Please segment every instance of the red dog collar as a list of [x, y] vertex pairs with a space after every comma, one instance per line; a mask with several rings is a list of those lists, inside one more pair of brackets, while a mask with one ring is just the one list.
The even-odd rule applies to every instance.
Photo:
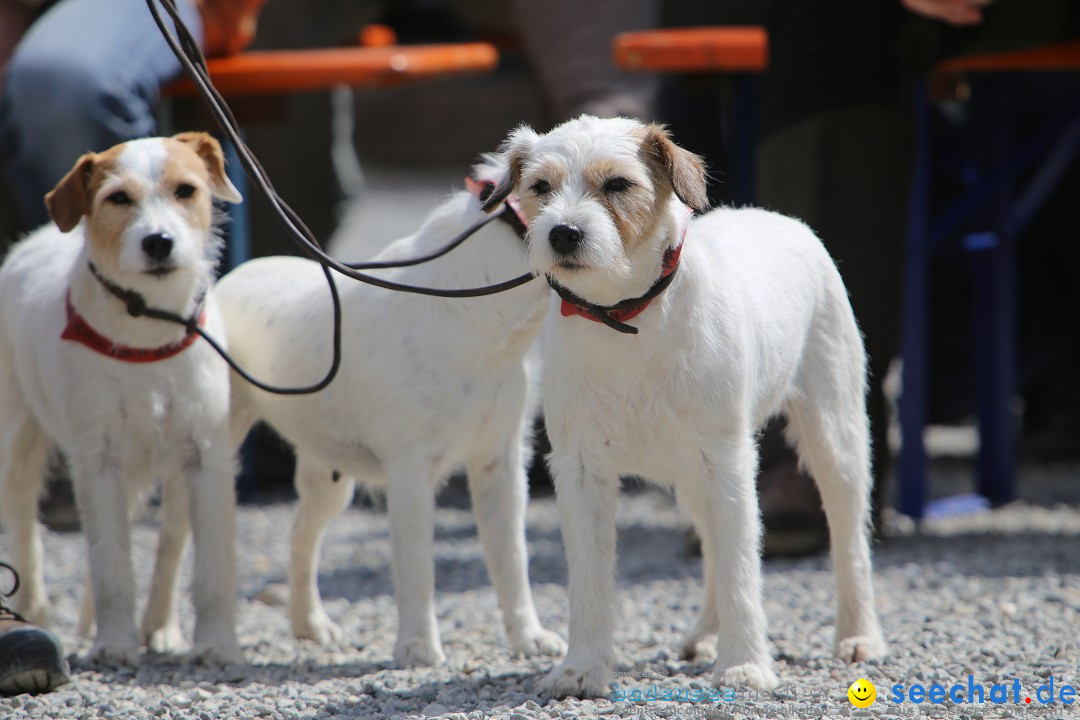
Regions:
[[654, 298], [661, 294], [671, 282], [677, 268], [689, 225], [684, 225], [678, 246], [666, 249], [662, 259], [662, 271], [660, 276], [642, 296], [623, 300], [611, 306], [603, 306], [595, 305], [577, 296], [548, 276], [548, 283], [562, 299], [561, 314], [565, 317], [579, 315], [595, 322], [601, 323], [626, 334], [637, 334], [637, 328], [626, 324], [625, 321], [634, 318], [645, 310]]
[[682, 241], [678, 246], [665, 251], [662, 261], [662, 274], [645, 294], [637, 298], [624, 300], [612, 306], [596, 306], [585, 303], [568, 292], [559, 292], [562, 297], [561, 314], [565, 317], [579, 315], [593, 321], [608, 324], [604, 321], [603, 316], [620, 324], [637, 316], [647, 308], [653, 299], [670, 284], [671, 278], [677, 268], [683, 245]]
[[[117, 344], [97, 331], [76, 311], [71, 303], [69, 290], [65, 299], [66, 304], [67, 324], [61, 335], [62, 339], [78, 342], [100, 354], [120, 361], [132, 363], [149, 363], [168, 359], [184, 351], [198, 339], [198, 334], [190, 331], [186, 333], [184, 338], [176, 342], [153, 348], [138, 348]], [[198, 326], [204, 326], [205, 314], [200, 314]]]

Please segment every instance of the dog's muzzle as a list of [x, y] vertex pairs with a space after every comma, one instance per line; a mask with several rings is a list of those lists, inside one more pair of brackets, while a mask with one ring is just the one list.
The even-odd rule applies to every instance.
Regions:
[[142, 240], [141, 245], [144, 254], [152, 260], [159, 263], [167, 259], [171, 253], [174, 246], [174, 241], [168, 234], [162, 233], [156, 233], [145, 236]]
[[583, 240], [583, 234], [579, 228], [571, 225], [561, 224], [552, 228], [549, 234], [549, 241], [556, 254], [566, 257], [573, 255]]

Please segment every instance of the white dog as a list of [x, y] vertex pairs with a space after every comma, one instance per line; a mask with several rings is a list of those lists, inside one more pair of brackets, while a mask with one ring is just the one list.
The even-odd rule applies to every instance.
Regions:
[[[48, 623], [48, 609], [36, 507], [52, 442], [67, 455], [88, 547], [97, 630], [92, 656], [100, 660], [133, 662], [141, 640], [135, 626], [135, 592], [130, 547], [130, 515], [156, 478], [162, 478], [170, 512], [184, 514], [183, 520], [166, 520], [165, 525], [187, 525], [188, 508], [196, 530], [195, 654], [231, 661], [241, 657], [235, 630], [233, 455], [228, 442], [229, 379], [227, 366], [189, 328], [129, 314], [118, 294], [138, 293], [150, 307], [197, 319], [218, 336], [224, 331], [210, 286], [220, 243], [214, 227], [212, 196], [237, 203], [241, 198], [226, 177], [220, 145], [204, 133], [131, 141], [102, 153], [84, 155], [45, 199], [55, 224], [40, 229], [15, 246], [0, 271], [0, 513], [14, 540], [14, 562], [26, 582], [17, 598], [20, 609], [33, 621]], [[154, 651], [176, 650], [181, 640], [175, 597], [155, 582], [142, 628], [142, 640]]]
[[720, 209], [691, 221], [688, 209], [706, 206], [704, 169], [699, 158], [673, 144], [662, 127], [624, 119], [602, 120], [584, 115], [542, 136], [521, 126], [505, 142], [510, 171], [486, 203], [490, 207], [518, 188], [529, 228], [529, 261], [564, 298], [553, 297], [545, 328], [543, 386], [545, 418], [554, 449], [548, 461], [554, 476], [569, 569], [570, 645], [566, 659], [544, 680], [543, 689], [557, 695], [606, 693], [613, 662], [615, 511], [620, 475], [639, 475], [672, 488], [703, 540], [705, 595], [701, 618], [682, 644], [685, 656], [716, 653], [715, 684], [768, 689], [777, 683], [766, 638], [759, 553], [760, 520], [755, 498], [756, 432], [771, 415], [785, 413], [802, 460], [817, 480], [828, 516], [838, 592], [836, 655], [853, 660], [879, 656], [884, 650], [873, 601], [867, 529], [869, 474], [864, 351], [843, 283], [832, 260], [812, 232], [797, 221], [756, 209]]
[[[431, 665], [445, 661], [435, 617], [433, 544], [434, 498], [438, 487], [457, 469], [466, 468], [481, 539], [512, 649], [523, 654], [560, 654], [566, 643], [539, 624], [528, 582], [524, 524], [527, 493], [523, 444], [530, 408], [525, 354], [538, 333], [545, 310], [546, 285], [538, 281], [502, 294], [474, 299], [440, 299], [384, 290], [352, 281], [338, 281], [344, 310], [342, 367], [332, 385], [315, 395], [274, 396], [235, 378], [233, 385], [233, 438], [238, 443], [257, 420], [264, 419], [293, 444], [297, 452], [296, 485], [300, 499], [293, 530], [289, 575], [291, 623], [296, 636], [326, 642], [343, 637], [322, 606], [317, 585], [318, 554], [326, 526], [351, 500], [355, 482], [387, 491], [399, 624], [393, 659], [400, 665]], [[247, 262], [221, 279], [217, 291], [234, 357], [262, 382], [294, 386], [315, 383], [330, 366], [331, 305], [323, 273], [315, 262], [293, 257], [272, 257]], [[446, 257], [420, 266], [382, 272], [383, 277], [410, 284], [454, 288], [488, 284], [526, 273], [524, 244], [512, 225], [497, 220], [488, 224]], [[486, 217], [476, 196], [462, 190], [438, 207], [415, 235], [396, 241], [375, 259], [398, 259], [427, 254]], [[478, 179], [502, 177], [504, 165], [477, 166]]]

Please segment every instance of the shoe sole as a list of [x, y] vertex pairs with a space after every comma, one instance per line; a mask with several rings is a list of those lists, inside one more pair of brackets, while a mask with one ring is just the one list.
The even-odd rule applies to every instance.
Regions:
[[39, 668], [31, 668], [7, 676], [0, 680], [0, 695], [9, 696], [27, 693], [34, 694], [47, 693], [68, 682], [71, 678], [65, 673]]
[[3, 636], [5, 641], [0, 649], [0, 668], [8, 668], [0, 677], [0, 694], [5, 696], [26, 693], [39, 693], [48, 692], [70, 681], [70, 675], [60, 644], [51, 633], [35, 627], [27, 627], [8, 631]]

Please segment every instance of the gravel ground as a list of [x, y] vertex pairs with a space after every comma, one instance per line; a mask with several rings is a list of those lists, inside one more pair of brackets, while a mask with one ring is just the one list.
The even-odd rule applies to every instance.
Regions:
[[[525, 718], [610, 717], [812, 718], [869, 715], [884, 718], [922, 713], [937, 718], [1080, 717], [1080, 711], [1059, 704], [943, 705], [892, 703], [891, 685], [966, 683], [968, 674], [985, 687], [1020, 679], [1022, 700], [1048, 681], [1076, 686], [1080, 664], [1080, 486], [1078, 465], [1025, 467], [1020, 484], [1025, 499], [1004, 509], [966, 517], [935, 520], [920, 530], [898, 517], [875, 554], [878, 600], [891, 654], [884, 663], [848, 665], [829, 657], [833, 624], [832, 578], [825, 558], [769, 561], [765, 575], [768, 624], [782, 686], [770, 696], [738, 691], [731, 700], [688, 702], [601, 699], [553, 701], [534, 693], [552, 659], [512, 659], [505, 646], [494, 595], [487, 579], [471, 513], [458, 502], [444, 503], [436, 515], [437, 605], [448, 664], [441, 668], [398, 670], [388, 667], [396, 624], [391, 581], [387, 517], [377, 503], [352, 508], [333, 524], [323, 554], [320, 581], [329, 612], [348, 631], [349, 644], [326, 648], [291, 638], [283, 605], [290, 505], [242, 506], [238, 519], [241, 576], [240, 633], [250, 665], [220, 668], [191, 665], [180, 658], [144, 656], [137, 668], [109, 669], [82, 660], [90, 644], [74, 634], [84, 570], [83, 538], [78, 533], [47, 534], [47, 581], [54, 600], [59, 633], [71, 653], [74, 682], [47, 696], [0, 699], [0, 718], [217, 718], [488, 717]], [[620, 621], [617, 627], [617, 691], [629, 695], [708, 689], [708, 665], [678, 661], [674, 647], [697, 613], [701, 595], [700, 560], [682, 555], [686, 524], [667, 495], [638, 489], [624, 494], [620, 512]], [[565, 567], [553, 498], [541, 497], [530, 503], [528, 528], [534, 592], [542, 621], [566, 635]], [[157, 532], [153, 511], [135, 530], [137, 575], [147, 579]], [[857, 711], [846, 699], [847, 686], [862, 676], [878, 686], [878, 700], [866, 711]], [[935, 466], [936, 486], [945, 487], [970, 474], [969, 465]], [[192, 620], [189, 603], [185, 603], [185, 630], [190, 638]]]

